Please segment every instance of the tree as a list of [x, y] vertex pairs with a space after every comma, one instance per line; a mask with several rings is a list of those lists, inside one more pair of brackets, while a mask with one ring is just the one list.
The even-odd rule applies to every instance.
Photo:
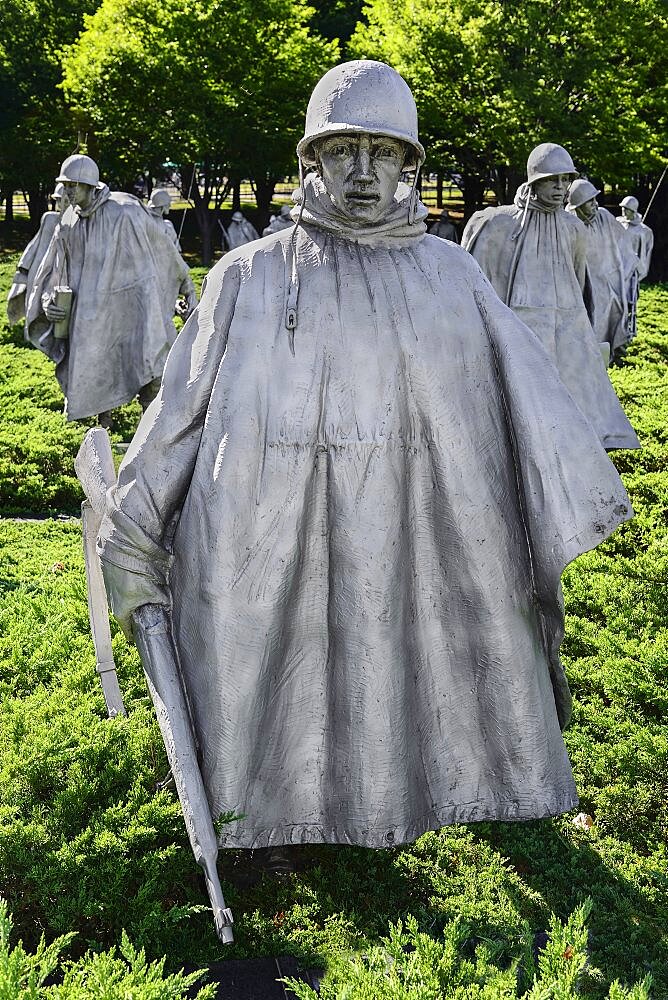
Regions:
[[547, 139], [565, 145], [585, 171], [613, 181], [658, 168], [666, 136], [666, 74], [668, 55], [665, 44], [668, 13], [662, 0], [443, 0], [437, 5], [428, 0], [370, 0], [365, 10], [366, 22], [359, 24], [349, 47], [355, 55], [385, 59], [402, 73], [414, 90], [431, 168], [463, 171], [467, 215], [476, 207], [491, 177], [501, 200], [510, 201], [530, 148]]
[[[86, 20], [86, 30], [65, 55], [63, 88], [81, 123], [92, 132], [95, 153], [109, 175], [132, 175], [147, 169], [155, 173], [167, 159], [180, 165], [183, 192], [192, 196], [202, 240], [204, 262], [210, 262], [217, 211], [232, 182], [248, 175], [255, 183], [260, 208], [268, 210], [276, 179], [292, 170], [309, 92], [320, 74], [337, 60], [338, 46], [309, 32], [310, 9], [300, 0], [104, 0], [94, 15]], [[197, 169], [203, 181], [203, 193], [192, 178]]]
[[57, 86], [61, 78], [60, 48], [75, 38], [81, 29], [85, 13], [95, 9], [98, 0], [59, 0], [55, 3], [44, 0], [3, 0], [3, 23], [7, 26], [0, 33], [0, 188], [9, 206], [14, 190], [25, 190], [32, 222], [36, 223], [46, 207], [47, 195], [53, 188], [54, 178], [62, 160], [73, 151], [77, 140], [77, 130]]

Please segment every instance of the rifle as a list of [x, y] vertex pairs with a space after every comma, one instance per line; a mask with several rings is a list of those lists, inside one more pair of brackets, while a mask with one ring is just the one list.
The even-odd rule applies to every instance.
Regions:
[[[178, 654], [173, 638], [169, 609], [150, 603], [139, 608], [132, 615], [134, 636], [139, 652], [181, 805], [192, 850], [196, 861], [203, 869], [217, 934], [222, 943], [233, 943], [233, 912], [226, 906], [217, 870], [218, 843], [198, 760], [197, 744], [188, 701], [182, 682]], [[96, 427], [88, 431], [77, 457], [75, 465], [78, 477], [93, 509], [102, 521], [107, 489], [114, 485], [116, 478], [113, 461], [110, 468], [111, 448], [106, 430]]]

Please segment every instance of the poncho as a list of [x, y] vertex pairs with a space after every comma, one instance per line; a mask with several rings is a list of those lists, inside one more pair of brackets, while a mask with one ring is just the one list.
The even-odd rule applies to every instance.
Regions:
[[642, 280], [649, 271], [654, 241], [654, 237], [652, 229], [642, 222], [642, 216], [639, 212], [633, 218], [628, 220], [624, 215], [615, 219], [629, 234], [634, 252], [640, 261], [640, 267], [637, 280]]
[[259, 238], [258, 232], [248, 220], [245, 219], [241, 222], [232, 220], [227, 228], [224, 232], [226, 242], [229, 250], [233, 250]]
[[[163, 220], [152, 217], [137, 198], [102, 187], [87, 211], [68, 209], [55, 232], [35, 278], [27, 308], [26, 327], [29, 340], [57, 363], [56, 375], [66, 398], [67, 419], [80, 419], [113, 409], [132, 400], [141, 388], [162, 375], [165, 360], [176, 335], [173, 317], [176, 298], [192, 287], [188, 268], [164, 229]], [[54, 285], [69, 285], [74, 293], [68, 340], [54, 340], [51, 326], [42, 311], [42, 295], [50, 293]]]
[[[401, 184], [392, 213], [379, 226], [349, 229], [317, 182], [310, 179], [300, 229], [269, 236], [222, 259], [208, 274], [201, 301], [170, 352], [160, 394], [145, 414], [112, 488], [99, 542], [111, 605], [125, 626], [132, 608], [151, 601], [171, 605], [174, 631], [200, 746], [202, 771], [214, 817], [228, 809], [243, 817], [220, 828], [222, 846], [248, 848], [287, 843], [338, 842], [387, 848], [445, 824], [494, 819], [517, 820], [560, 814], [578, 802], [559, 724], [568, 720], [570, 698], [558, 651], [564, 628], [559, 576], [568, 562], [596, 544], [631, 514], [624, 488], [590, 425], [576, 407], [537, 337], [500, 301], [470, 254], [407, 223], [408, 190]], [[285, 320], [295, 270], [299, 289], [293, 348]]]
[[[590, 282], [593, 308], [592, 323], [597, 341], [610, 343], [611, 354], [630, 339], [628, 324], [628, 307], [633, 275], [638, 271], [638, 259], [625, 232], [616, 223], [615, 217], [605, 209], [599, 207], [591, 220], [585, 222], [587, 241], [587, 269]], [[575, 209], [566, 209], [573, 214]]]
[[584, 223], [561, 208], [554, 211], [544, 210], [528, 197], [527, 185], [521, 185], [515, 205], [487, 209], [472, 216], [463, 234], [462, 245], [475, 257], [500, 297], [538, 336], [557, 367], [564, 382], [578, 405], [591, 422], [606, 448], [638, 448], [639, 443], [612, 387], [587, 310], [584, 297], [587, 291], [587, 237]]
[[42, 215], [38, 231], [26, 247], [19, 261], [8, 296], [7, 307], [8, 318], [10, 323], [17, 323], [25, 317], [27, 304], [37, 272], [61, 217], [59, 212], [47, 212]]

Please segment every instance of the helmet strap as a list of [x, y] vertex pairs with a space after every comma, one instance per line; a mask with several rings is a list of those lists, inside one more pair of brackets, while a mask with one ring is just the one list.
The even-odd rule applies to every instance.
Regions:
[[418, 200], [417, 187], [421, 168], [419, 164], [417, 164], [415, 170], [413, 181], [411, 187], [411, 191], [409, 200], [408, 219], [408, 223], [410, 226], [414, 225], [416, 220]]

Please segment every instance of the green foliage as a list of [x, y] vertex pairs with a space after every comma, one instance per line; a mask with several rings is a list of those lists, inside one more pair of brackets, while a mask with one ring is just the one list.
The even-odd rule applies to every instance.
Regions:
[[[295, 147], [311, 87], [325, 67], [337, 61], [337, 45], [310, 34], [308, 24], [312, 11], [300, 0], [160, 0], [103, 0], [95, 14], [86, 20], [86, 31], [68, 51], [64, 63], [64, 88], [69, 99], [93, 129], [104, 165], [136, 169], [170, 160], [182, 164], [206, 161], [226, 170], [239, 169], [246, 176], [280, 175], [292, 169]], [[151, 114], [151, 129], [146, 128], [146, 108]]]
[[474, 169], [485, 177], [491, 169], [503, 164], [523, 168], [528, 151], [539, 141], [560, 141], [591, 173], [620, 181], [641, 170], [660, 169], [666, 126], [665, 78], [668, 54], [661, 40], [668, 27], [666, 7], [660, 0], [593, 0], [564, 3], [526, 3], [521, 0], [446, 0], [437, 4], [424, 0], [406, 4], [398, 0], [368, 0], [365, 24], [360, 22], [350, 45], [353, 55], [385, 59], [403, 74], [412, 87], [420, 114], [423, 139], [432, 165]]
[[[136, 1000], [182, 1000], [201, 977], [201, 973], [164, 975], [164, 960], [152, 963], [147, 962], [144, 952], [133, 947], [127, 935], [123, 934], [119, 957], [115, 949], [99, 954], [88, 954], [81, 961], [65, 963], [62, 984], [55, 986], [44, 985], [53, 974], [62, 972], [62, 953], [75, 935], [71, 934], [58, 938], [47, 946], [42, 936], [34, 954], [27, 952], [20, 941], [12, 947], [10, 943], [12, 922], [6, 901], [0, 898], [0, 997], [4, 1000], [103, 1000], [119, 1000], [122, 996]], [[194, 1000], [214, 1000], [214, 987], [208, 986], [198, 991]]]
[[61, 78], [60, 51], [62, 46], [74, 40], [82, 27], [84, 14], [95, 9], [98, 0], [58, 0], [57, 4], [44, 0], [4, 0], [0, 36], [0, 91], [4, 99], [0, 103], [0, 188], [28, 191], [37, 196], [37, 219], [45, 207], [43, 200], [52, 187], [60, 162], [72, 151], [77, 138], [76, 130], [57, 86]]
[[[300, 1000], [316, 1000], [318, 994], [324, 1000], [439, 1000], [446, 996], [452, 1000], [490, 1000], [521, 997], [525, 1000], [575, 1000], [580, 997], [584, 973], [588, 963], [586, 920], [591, 910], [591, 899], [576, 909], [565, 923], [552, 917], [546, 945], [535, 959], [533, 935], [527, 923], [522, 921], [516, 956], [508, 963], [499, 942], [472, 937], [472, 929], [459, 918], [449, 922], [438, 939], [422, 931], [412, 915], [390, 927], [389, 937], [363, 954], [350, 958], [339, 955], [320, 994], [295, 980], [285, 980]], [[650, 1000], [651, 976], [628, 991], [615, 981], [608, 995], [611, 1000]], [[531, 983], [527, 991], [521, 988], [522, 983]]]

